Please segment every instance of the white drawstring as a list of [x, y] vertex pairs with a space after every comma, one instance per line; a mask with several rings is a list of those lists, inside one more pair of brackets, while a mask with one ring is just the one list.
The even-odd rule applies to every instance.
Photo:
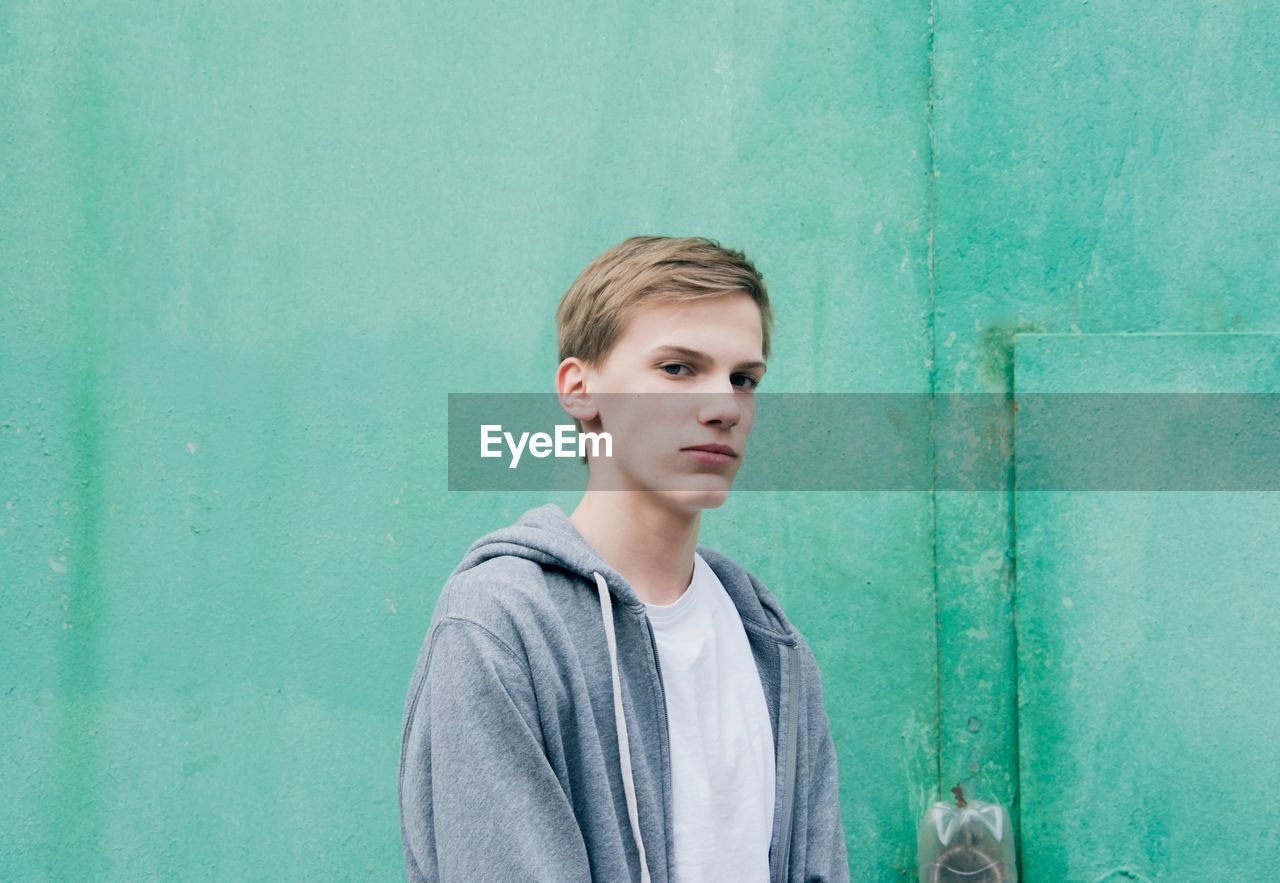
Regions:
[[631, 828], [639, 856], [642, 883], [649, 883], [650, 879], [644, 846], [639, 826], [637, 805], [631, 763], [627, 730], [623, 708], [610, 594], [604, 577], [598, 572], [593, 572], [600, 597], [604, 628], [610, 655], [615, 721], [626, 802]]

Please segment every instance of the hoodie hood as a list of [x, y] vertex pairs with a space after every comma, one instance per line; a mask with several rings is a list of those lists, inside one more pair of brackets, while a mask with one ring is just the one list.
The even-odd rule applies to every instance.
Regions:
[[[596, 592], [595, 574], [602, 576], [614, 601], [638, 613], [645, 611], [644, 603], [622, 575], [605, 561], [577, 529], [556, 503], [548, 503], [525, 512], [515, 523], [486, 534], [472, 544], [455, 570], [454, 575], [470, 569], [491, 558], [510, 555], [534, 561], [541, 565], [559, 568], [582, 578], [584, 590]], [[714, 571], [735, 603], [743, 620], [783, 644], [794, 645], [795, 635], [780, 606], [768, 589], [747, 571], [727, 557], [699, 544], [695, 549]]]

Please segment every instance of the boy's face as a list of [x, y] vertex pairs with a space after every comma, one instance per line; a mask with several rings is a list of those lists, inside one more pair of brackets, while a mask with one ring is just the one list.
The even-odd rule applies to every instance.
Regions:
[[[638, 309], [602, 364], [595, 366], [567, 358], [557, 374], [557, 386], [567, 411], [581, 421], [585, 432], [611, 432], [614, 456], [590, 459], [591, 483], [594, 487], [651, 493], [671, 508], [690, 511], [721, 506], [741, 465], [754, 416], [754, 388], [765, 373], [760, 312], [753, 299], [746, 292], [682, 303], [658, 304]], [[580, 404], [571, 408], [566, 393], [577, 393]], [[721, 447], [726, 453], [697, 450], [701, 446]]]

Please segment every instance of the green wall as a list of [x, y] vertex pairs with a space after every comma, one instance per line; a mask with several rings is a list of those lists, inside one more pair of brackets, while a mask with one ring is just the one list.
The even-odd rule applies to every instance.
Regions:
[[[1280, 71], [1276, 63], [1280, 10], [1272, 3], [1106, 2], [1021, 4], [948, 0], [936, 3], [933, 54], [935, 388], [939, 391], [1013, 391], [1015, 342], [1034, 332], [1087, 336], [1159, 332], [1214, 336], [1280, 330], [1280, 225], [1274, 208], [1280, 192]], [[1280, 521], [1265, 495], [1192, 495], [1179, 492], [1113, 504], [1133, 511], [1105, 552], [1093, 544], [1105, 516], [1066, 517], [1042, 498], [1015, 523], [1011, 494], [947, 493], [937, 496], [941, 773], [944, 784], [961, 780], [1021, 811], [1026, 881], [1118, 879], [1269, 879], [1280, 812], [1274, 801], [1245, 800], [1280, 787], [1274, 760], [1241, 765], [1232, 744], [1258, 746], [1267, 712], [1214, 721], [1206, 674], [1225, 670], [1215, 657], [1234, 650], [1232, 631], [1218, 626], [1189, 646], [1173, 626], [1190, 607], [1218, 604], [1219, 593], [1194, 577], [1217, 567], [1228, 535], [1244, 561], [1225, 570], [1241, 641], [1258, 641], [1275, 620], [1265, 605], [1276, 574], [1269, 555]], [[1181, 778], [1176, 736], [1147, 741], [1122, 718], [1101, 716], [1115, 705], [1110, 698], [1031, 720], [1032, 732], [1019, 725], [1018, 703], [1039, 704], [1069, 686], [1030, 666], [1036, 645], [1018, 647], [1017, 627], [1060, 641], [1095, 641], [1070, 651], [1081, 655], [1135, 639], [1124, 623], [1136, 617], [1144, 652], [1180, 661], [1189, 678], [1174, 694], [1167, 683], [1134, 683], [1132, 696], [1152, 732], [1177, 719], [1223, 734], [1212, 752], [1191, 765], [1199, 775]], [[1075, 357], [1034, 364], [1031, 390], [1066, 391], [1066, 375], [1088, 378], [1079, 392], [1123, 392], [1177, 388], [1276, 392], [1275, 343], [1263, 346], [1250, 371], [1212, 373], [1238, 343], [1172, 344], [1143, 353], [1122, 341], [1081, 348]], [[1039, 618], [1048, 590], [1077, 598], [1077, 612], [1097, 599], [1116, 618], [1095, 632], [1066, 632]], [[1280, 659], [1263, 655], [1256, 678], [1241, 682], [1240, 705], [1262, 705], [1280, 690]], [[1171, 779], [1137, 803], [1126, 790], [1163, 766]], [[1040, 761], [1059, 749], [1084, 759], [1073, 773]], [[1074, 503], [1104, 514], [1107, 494], [1071, 494]], [[1048, 532], [1052, 552], [1017, 533], [1029, 527]], [[1235, 515], [1206, 534], [1204, 511]], [[1201, 813], [1212, 805], [1230, 819], [1216, 824]], [[1191, 856], [1186, 845], [1221, 840]], [[1019, 764], [1032, 778], [1020, 792]], [[1169, 581], [1173, 560], [1184, 575]]]
[[[402, 873], [395, 783], [403, 693], [439, 587], [471, 540], [543, 498], [445, 491], [446, 393], [548, 390], [554, 363], [554, 302], [589, 258], [633, 232], [708, 235], [747, 250], [769, 281], [779, 320], [770, 391], [1012, 391], [1017, 333], [1277, 331], [1280, 78], [1273, 60], [1280, 14], [1271, 5], [1093, 2], [1019, 8], [1001, 3], [472, 7], [394, 5], [10, 3], [0, 15], [0, 195], [0, 596], [9, 614], [0, 626], [0, 866], [6, 879], [398, 879]], [[1014, 588], [1072, 580], [1089, 522], [1067, 521], [1051, 556], [1018, 541], [1010, 493], [749, 493], [706, 518], [703, 540], [745, 562], [775, 590], [820, 657], [839, 756], [853, 879], [911, 880], [915, 825], [929, 802], [962, 780], [969, 795], [1013, 803], [1025, 812], [1028, 881], [1053, 880], [1066, 854], [1084, 880], [1120, 866], [1176, 880], [1175, 851], [1103, 855], [1053, 841], [1070, 775], [1019, 757], [1018, 690], [1057, 689], [1020, 671]], [[1256, 500], [1236, 541], [1263, 550], [1277, 516]], [[1208, 759], [1205, 772], [1277, 785], [1275, 768]], [[1275, 804], [1243, 810], [1254, 831], [1276, 830]], [[1151, 828], [1140, 816], [1121, 815], [1116, 849]], [[1198, 371], [1205, 354], [1172, 349], [1170, 363]], [[1191, 810], [1162, 817], [1174, 843]], [[1161, 573], [1131, 566], [1130, 592]]]
[[[1280, 192], [1280, 9], [1265, 3], [1056, 3], [1020, 6], [959, 0], [937, 4], [933, 92], [936, 305], [937, 390], [1014, 390], [1014, 337], [1020, 334], [1233, 333], [1280, 330], [1280, 223], [1275, 208]], [[1019, 799], [1014, 594], [1024, 595], [1010, 494], [940, 494], [937, 505], [943, 783], [967, 779], [975, 789], [1007, 802]], [[1184, 380], [1190, 390], [1227, 348], [1166, 348], [1154, 366], [1100, 347], [1085, 392], [1141, 392], [1154, 376]], [[1179, 828], [1194, 824], [1198, 782], [1188, 782], [1186, 809], [1148, 805], [1114, 833], [1117, 846], [1155, 816]], [[1134, 869], [1156, 879], [1233, 879], [1208, 868], [1166, 865], [1158, 847]], [[1130, 526], [1129, 543], [1156, 556], [1180, 543], [1158, 520]], [[1151, 617], [1149, 589], [1159, 572], [1129, 568], [1127, 616]], [[1061, 581], [1080, 571], [1071, 559], [1088, 544], [1089, 523], [1066, 522], [1062, 542]], [[1263, 548], [1280, 524], [1266, 508], [1237, 539], [1243, 554]], [[1232, 831], [1255, 832], [1280, 824], [1274, 801], [1227, 825]], [[1100, 862], [1063, 879], [1092, 879], [1121, 864]], [[1242, 612], [1257, 613], [1267, 599], [1258, 589], [1242, 598]], [[1028, 864], [1033, 883], [1065, 872]], [[1204, 714], [1192, 690], [1183, 701], [1188, 716]], [[1280, 783], [1264, 764], [1256, 781]], [[1248, 864], [1239, 879], [1267, 878]], [[1239, 770], [1224, 762], [1219, 772], [1238, 777]], [[1218, 552], [1204, 548], [1202, 567]], [[1232, 389], [1230, 374], [1215, 389]]]

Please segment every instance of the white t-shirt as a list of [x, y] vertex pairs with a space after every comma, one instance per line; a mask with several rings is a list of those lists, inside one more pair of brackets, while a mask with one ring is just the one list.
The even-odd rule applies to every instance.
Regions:
[[773, 734], [762, 685], [737, 608], [710, 566], [696, 553], [692, 583], [673, 605], [645, 605], [655, 634], [666, 701], [671, 748], [674, 828], [675, 883], [721, 881], [769, 883], [768, 855], [773, 827], [775, 775]]

